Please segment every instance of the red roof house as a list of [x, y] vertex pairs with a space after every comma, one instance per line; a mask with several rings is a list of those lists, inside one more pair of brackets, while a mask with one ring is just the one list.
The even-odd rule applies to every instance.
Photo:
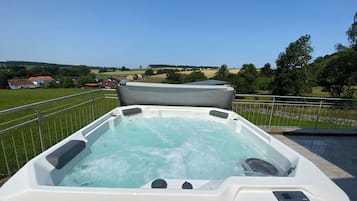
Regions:
[[103, 80], [101, 83], [100, 87], [102, 88], [106, 88], [108, 89], [112, 88], [116, 88], [118, 84], [118, 82], [116, 80], [112, 79], [106, 79], [108, 80]]
[[29, 80], [38, 87], [43, 85], [45, 83], [52, 82], [50, 81], [55, 81], [55, 79], [53, 77], [49, 76], [37, 76], [35, 77], [31, 77], [27, 80]]
[[8, 86], [9, 84], [10, 89], [14, 89], [27, 88], [34, 88], [36, 87], [34, 83], [27, 79], [8, 79], [10, 80], [6, 80], [8, 81]]

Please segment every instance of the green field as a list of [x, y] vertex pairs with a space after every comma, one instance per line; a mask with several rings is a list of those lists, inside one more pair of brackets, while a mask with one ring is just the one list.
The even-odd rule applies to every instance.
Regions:
[[41, 101], [55, 98], [83, 92], [91, 90], [92, 89], [79, 89], [75, 88], [65, 89], [44, 89], [38, 88], [40, 89], [21, 89], [13, 90], [1, 89], [0, 92], [0, 110], [6, 109], [14, 107], [28, 104]]

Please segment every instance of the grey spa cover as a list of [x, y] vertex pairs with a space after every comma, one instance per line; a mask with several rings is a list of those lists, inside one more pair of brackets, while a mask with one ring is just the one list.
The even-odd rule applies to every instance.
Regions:
[[178, 106], [191, 106], [214, 107], [231, 110], [232, 106], [232, 102], [235, 92], [233, 88], [229, 86], [194, 85], [172, 84], [141, 83], [135, 82], [125, 82], [127, 83], [122, 83], [117, 87], [117, 91], [121, 106], [132, 105], [155, 105]]

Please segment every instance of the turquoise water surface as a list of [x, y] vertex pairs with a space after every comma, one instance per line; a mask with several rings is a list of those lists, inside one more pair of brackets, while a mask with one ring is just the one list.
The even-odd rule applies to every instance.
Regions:
[[133, 188], [137, 188], [157, 178], [172, 179], [198, 179], [219, 180], [235, 175], [244, 175], [244, 171], [240, 163], [245, 159], [249, 157], [256, 157], [260, 158], [264, 157], [257, 147], [254, 146], [247, 135], [242, 135], [225, 125], [214, 121], [197, 119], [187, 117], [163, 118], [144, 118], [140, 115], [126, 118], [113, 129], [109, 129], [104, 133], [91, 145], [90, 150], [92, 152], [80, 160], [57, 185], [66, 186], [114, 187]]

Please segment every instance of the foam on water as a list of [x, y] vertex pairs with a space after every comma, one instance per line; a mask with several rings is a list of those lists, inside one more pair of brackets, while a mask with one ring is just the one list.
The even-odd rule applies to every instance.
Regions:
[[237, 133], [226, 125], [209, 120], [203, 120], [186, 117], [164, 118], [144, 118], [140, 116], [125, 118], [116, 128], [108, 130], [99, 137], [90, 147], [90, 154], [81, 159], [64, 177], [58, 185], [71, 186], [112, 187], [137, 188], [154, 179], [160, 178], [171, 179], [202, 179], [217, 180], [224, 179], [230, 176], [239, 175], [244, 175], [244, 171], [240, 163], [247, 158], [252, 157], [265, 158], [258, 148], [254, 146], [247, 136]]

